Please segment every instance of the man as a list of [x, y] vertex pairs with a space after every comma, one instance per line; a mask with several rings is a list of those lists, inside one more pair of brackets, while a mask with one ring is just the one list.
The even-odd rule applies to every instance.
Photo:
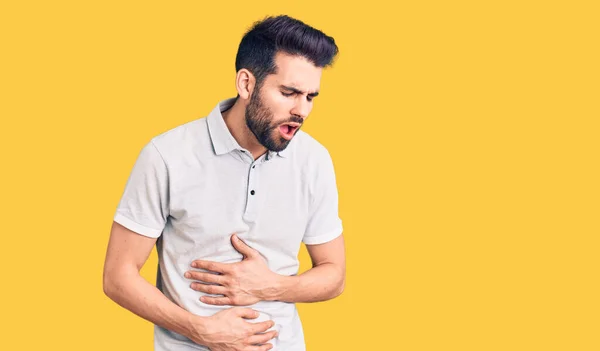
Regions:
[[[219, 351], [242, 350], [305, 350], [303, 329], [294, 303], [322, 301], [336, 297], [344, 290], [345, 262], [341, 220], [338, 215], [338, 197], [333, 165], [329, 153], [321, 144], [300, 129], [312, 109], [313, 100], [318, 94], [322, 69], [331, 64], [338, 50], [333, 38], [288, 16], [277, 16], [256, 23], [242, 38], [236, 59], [236, 87], [238, 96], [220, 102], [208, 116], [186, 123], [153, 138], [139, 154], [114, 217], [104, 269], [104, 291], [115, 302], [155, 324], [155, 350], [206, 350]], [[138, 274], [156, 243], [159, 260], [156, 288]], [[298, 254], [301, 242], [305, 243], [314, 267], [298, 276]]]

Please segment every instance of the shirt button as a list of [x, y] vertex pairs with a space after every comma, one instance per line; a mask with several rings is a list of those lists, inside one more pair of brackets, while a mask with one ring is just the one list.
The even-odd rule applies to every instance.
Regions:
[[255, 166], [255, 165], [251, 167], [253, 168], [257, 167]]
[[253, 190], [251, 190], [251, 195], [254, 195], [255, 193], [255, 191]]

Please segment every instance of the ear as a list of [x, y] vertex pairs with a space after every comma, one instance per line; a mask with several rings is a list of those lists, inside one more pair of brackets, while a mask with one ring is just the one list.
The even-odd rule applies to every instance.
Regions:
[[253, 74], [249, 70], [242, 68], [237, 72], [236, 79], [236, 88], [238, 93], [242, 99], [249, 99], [255, 86], [255, 78]]

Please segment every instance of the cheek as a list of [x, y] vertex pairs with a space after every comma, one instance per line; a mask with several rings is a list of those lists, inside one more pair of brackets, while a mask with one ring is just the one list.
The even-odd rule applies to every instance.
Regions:
[[280, 117], [288, 113], [284, 111], [288, 111], [292, 108], [293, 104], [293, 99], [290, 97], [283, 96], [283, 95], [279, 93], [274, 99], [272, 107], [272, 110], [275, 115]]
[[264, 95], [263, 100], [264, 105], [269, 108], [272, 114], [272, 123], [277, 124], [284, 121], [288, 120], [290, 116], [290, 112], [293, 108], [294, 104], [293, 98], [283, 96], [278, 90]]
[[285, 98], [280, 92], [278, 89], [269, 89], [267, 90], [263, 90], [262, 92], [263, 102], [267, 105], [272, 108], [281, 103], [285, 100]]
[[289, 99], [283, 96], [277, 99], [270, 107], [273, 117], [273, 121], [277, 123], [282, 122], [288, 119], [290, 115], [290, 111], [293, 107], [293, 103]]

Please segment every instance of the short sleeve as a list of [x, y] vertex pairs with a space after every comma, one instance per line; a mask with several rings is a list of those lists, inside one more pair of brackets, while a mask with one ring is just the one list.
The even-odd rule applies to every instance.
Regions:
[[342, 223], [338, 213], [338, 194], [336, 180], [333, 163], [329, 153], [326, 149], [318, 157], [318, 164], [314, 171], [313, 184], [311, 188], [312, 198], [309, 213], [308, 223], [302, 241], [307, 245], [312, 245], [325, 243], [338, 237], [343, 231]]
[[114, 217], [114, 221], [135, 232], [145, 236], [157, 238], [162, 234], [169, 212], [169, 188], [167, 167], [160, 153], [151, 140], [140, 152], [129, 177]]

